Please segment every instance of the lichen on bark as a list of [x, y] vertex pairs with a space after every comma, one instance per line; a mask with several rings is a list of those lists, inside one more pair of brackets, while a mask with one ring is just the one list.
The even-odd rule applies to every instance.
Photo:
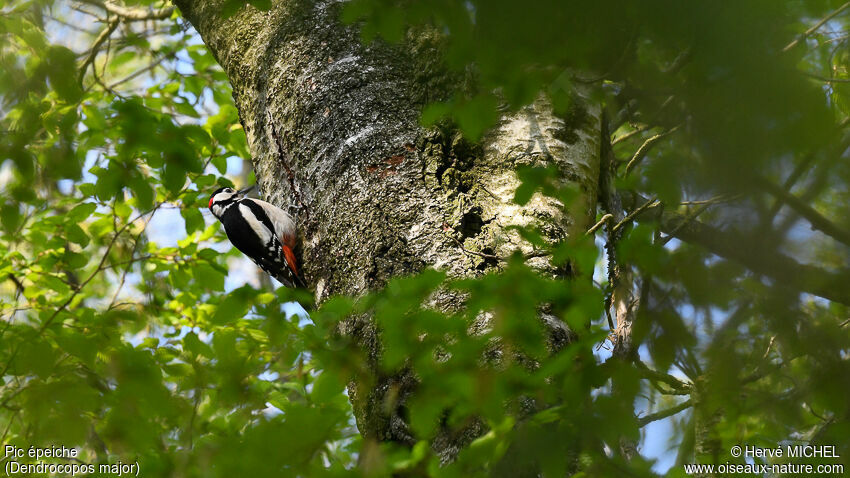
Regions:
[[[356, 27], [339, 23], [339, 2], [278, 1], [267, 13], [248, 5], [226, 20], [220, 16], [222, 1], [175, 0], [185, 17], [194, 25], [229, 77], [263, 197], [295, 214], [303, 240], [303, 271], [321, 303], [333, 294], [359, 295], [381, 287], [392, 277], [410, 275], [430, 266], [447, 272], [452, 277], [470, 277], [490, 272], [514, 251], [531, 252], [532, 248], [511, 226], [537, 226], [551, 242], [585, 232], [594, 216], [599, 164], [599, 108], [577, 93], [571, 115], [559, 117], [545, 98], [503, 117], [478, 143], [471, 143], [450, 127], [423, 129], [418, 118], [425, 103], [448, 98], [462, 81], [440, 63], [441, 38], [434, 31], [413, 31], [401, 45], [389, 45], [379, 40], [363, 45]], [[376, 365], [374, 378], [367, 383], [353, 383], [349, 388], [359, 430], [368, 440], [414, 442], [400, 411], [417, 382], [409, 372], [381, 376]], [[559, 201], [537, 194], [524, 207], [513, 203], [519, 165], [554, 165], [580, 195], [566, 214]], [[458, 433], [441, 433], [431, 446], [446, 462], [485, 429], [478, 423]], [[375, 362], [380, 355], [379, 334], [367, 318], [359, 317], [342, 325], [342, 332], [353, 335]], [[462, 307], [462, 296], [446, 294], [435, 299], [434, 305], [447, 310]], [[534, 257], [529, 264], [548, 275], [562, 275], [545, 257]]]

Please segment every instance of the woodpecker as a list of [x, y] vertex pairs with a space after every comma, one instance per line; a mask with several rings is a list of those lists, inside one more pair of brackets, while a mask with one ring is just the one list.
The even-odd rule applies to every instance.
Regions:
[[296, 244], [296, 230], [294, 221], [288, 213], [269, 203], [261, 200], [245, 197], [244, 192], [252, 188], [239, 191], [226, 187], [217, 189], [210, 197], [209, 208], [213, 215], [223, 224], [227, 237], [236, 248], [246, 255], [262, 269], [287, 287], [307, 287], [299, 274], [297, 261], [293, 251]]

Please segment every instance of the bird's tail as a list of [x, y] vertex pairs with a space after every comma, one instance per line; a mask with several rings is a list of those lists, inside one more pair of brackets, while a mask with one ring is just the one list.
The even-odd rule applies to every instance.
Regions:
[[304, 279], [298, 274], [293, 273], [290, 269], [288, 271], [280, 273], [275, 274], [274, 277], [285, 286], [291, 288], [298, 288], [307, 289], [307, 285]]

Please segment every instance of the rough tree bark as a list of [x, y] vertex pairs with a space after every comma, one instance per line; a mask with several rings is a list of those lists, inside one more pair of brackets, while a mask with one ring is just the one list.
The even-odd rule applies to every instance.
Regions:
[[[384, 284], [391, 277], [412, 274], [428, 266], [447, 271], [450, 276], [474, 276], [499, 265], [491, 256], [505, 257], [515, 250], [532, 251], [508, 225], [538, 224], [552, 241], [586, 231], [594, 217], [598, 185], [600, 106], [577, 97], [569, 117], [556, 117], [544, 98], [517, 113], [505, 114], [497, 126], [477, 144], [470, 144], [452, 130], [423, 130], [418, 120], [422, 105], [448, 96], [459, 81], [439, 66], [440, 36], [424, 31], [410, 35], [402, 45], [391, 46], [378, 41], [364, 47], [356, 28], [340, 24], [338, 1], [279, 1], [266, 13], [247, 5], [229, 19], [221, 18], [222, 1], [174, 0], [228, 74], [264, 198], [295, 213], [303, 235], [304, 272], [320, 302], [332, 294], [357, 295]], [[414, 378], [403, 372], [391, 377], [379, 377], [370, 389], [355, 383], [348, 387], [359, 429], [366, 439], [413, 444], [414, 440], [399, 410], [415, 383]], [[518, 165], [555, 164], [583, 195], [568, 218], [556, 201], [537, 196], [523, 208], [512, 203]], [[473, 427], [460, 433], [441, 435], [432, 445], [445, 461], [483, 430]], [[381, 351], [376, 331], [370, 325], [351, 321], [343, 332], [354, 335], [374, 359]], [[459, 306], [460, 297], [446, 295], [437, 298], [437, 305], [447, 309]], [[546, 273], [563, 274], [549, 266], [547, 257], [532, 259], [531, 264]], [[565, 342], [567, 335], [555, 325], [556, 341]]]

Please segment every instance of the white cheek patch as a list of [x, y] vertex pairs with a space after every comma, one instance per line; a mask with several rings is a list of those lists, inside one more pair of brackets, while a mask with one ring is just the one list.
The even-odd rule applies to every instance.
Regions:
[[232, 194], [224, 192], [221, 192], [212, 197], [212, 208], [213, 214], [217, 217], [221, 217], [224, 212], [231, 206], [235, 203], [232, 202], [222, 206], [220, 202], [226, 201], [232, 198]]
[[249, 225], [261, 240], [263, 244], [269, 242], [271, 238], [271, 233], [256, 217], [250, 207], [243, 204], [239, 204], [239, 210]]
[[225, 208], [218, 204], [214, 204], [213, 207], [213, 212], [216, 217], [221, 217], [225, 210]]
[[218, 201], [222, 201], [221, 194], [217, 194], [213, 199], [213, 203], [212, 207], [214, 214], [218, 217], [220, 217], [223, 213], [226, 208], [221, 205]]

